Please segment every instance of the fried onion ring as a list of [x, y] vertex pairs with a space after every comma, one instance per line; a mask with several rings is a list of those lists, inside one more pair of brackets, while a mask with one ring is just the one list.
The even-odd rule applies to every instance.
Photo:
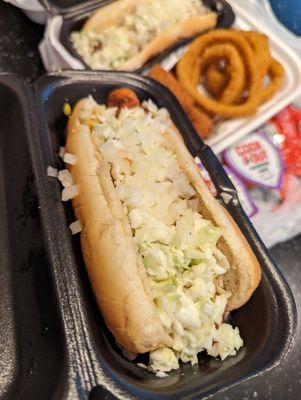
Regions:
[[[261, 88], [261, 82], [260, 77], [251, 47], [247, 40], [236, 31], [232, 30], [219, 30], [217, 31], [212, 31], [195, 39], [194, 41], [177, 65], [176, 69], [178, 78], [180, 82], [189, 92], [198, 104], [208, 112], [220, 116], [227, 118], [250, 115], [255, 113], [260, 103], [260, 97], [258, 94]], [[202, 62], [200, 61], [207, 47], [219, 44], [225, 44], [225, 43], [234, 45], [244, 61], [245, 73], [249, 84], [248, 96], [244, 103], [240, 104], [227, 104], [208, 97], [199, 92], [197, 88], [200, 78], [201, 68]]]
[[272, 59], [268, 70], [267, 73], [270, 79], [270, 81], [266, 88], [264, 88], [262, 93], [261, 96], [261, 102], [263, 103], [267, 101], [274, 95], [281, 85], [282, 81], [283, 81], [284, 75], [285, 72], [283, 66], [276, 59]]
[[[269, 49], [268, 39], [266, 35], [257, 32], [251, 31], [240, 31], [239, 33], [247, 40], [251, 47], [255, 57], [258, 70], [259, 73], [262, 78], [268, 73], [272, 59]], [[228, 82], [230, 77], [229, 72], [226, 68], [220, 68], [218, 63], [215, 62], [210, 64], [207, 68], [205, 72], [205, 76], [204, 85], [207, 91], [212, 95], [222, 101], [226, 100], [221, 98], [221, 94], [225, 88]], [[228, 103], [232, 101], [225, 101]]]
[[204, 72], [204, 81], [203, 83], [206, 90], [210, 95], [218, 99], [228, 83], [230, 78], [229, 73], [227, 70], [227, 66], [222, 67], [219, 62], [213, 62], [209, 64]]
[[258, 32], [250, 31], [240, 31], [240, 34], [247, 40], [251, 47], [255, 57], [258, 70], [259, 74], [262, 78], [266, 75], [270, 66], [272, 59], [269, 49], [268, 37], [265, 35]]
[[228, 44], [219, 44], [206, 48], [201, 58], [198, 59], [197, 64], [197, 68], [203, 72], [211, 61], [217, 61], [222, 58], [228, 59], [227, 71], [230, 77], [228, 83], [225, 88], [220, 95], [219, 98], [220, 101], [226, 104], [230, 104], [236, 101], [241, 98], [241, 94], [243, 91], [246, 84], [246, 77], [244, 65], [239, 53], [235, 46]]

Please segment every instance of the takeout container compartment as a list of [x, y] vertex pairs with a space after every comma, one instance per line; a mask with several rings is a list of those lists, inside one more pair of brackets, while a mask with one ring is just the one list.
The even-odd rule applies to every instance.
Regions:
[[30, 115], [32, 111], [32, 93], [23, 80], [15, 75], [0, 74], [0, 116], [1, 120], [0, 137], [0, 215], [1, 222], [0, 239], [0, 355], [0, 398], [4, 400], [27, 399], [65, 399], [65, 394], [68, 390], [68, 347], [66, 343], [59, 303], [54, 282], [51, 275], [51, 266], [47, 258], [45, 245], [41, 238], [41, 230], [35, 182], [31, 164], [28, 137], [31, 133], [33, 125]]
[[44, 25], [46, 23], [47, 17], [47, 13], [43, 6], [40, 4], [39, 0], [3, 0], [19, 8], [26, 14], [29, 19], [36, 23]]
[[[81, 2], [75, 1], [76, 4], [67, 10], [61, 5], [67, 3], [67, 1], [62, 0], [60, 1], [46, 1], [47, 10], [55, 17], [49, 20], [44, 39], [40, 45], [40, 53], [46, 70], [50, 72], [60, 69], [81, 69], [92, 70], [83, 60], [73, 47], [70, 38], [71, 32], [81, 29], [85, 22], [91, 15], [96, 10], [103, 6], [110, 4], [112, 0], [93, 1]], [[202, 2], [218, 14], [218, 20], [217, 27], [224, 28], [230, 27], [234, 23], [235, 15], [230, 5], [224, 0], [204, 0]], [[150, 60], [137, 71], [141, 72], [148, 69], [154, 64], [159, 63], [173, 53], [180, 49], [192, 39], [181, 41]], [[59, 2], [61, 6], [58, 7]]]
[[[296, 325], [296, 311], [291, 292], [282, 275], [276, 266], [241, 208], [234, 188], [214, 154], [199, 138], [176, 99], [163, 87], [149, 79], [129, 73], [99, 72], [66, 72], [46, 76], [40, 79], [35, 86], [35, 95], [38, 108], [35, 116], [40, 115], [39, 130], [34, 132], [35, 149], [32, 153], [44, 229], [50, 242], [50, 259], [59, 261], [59, 268], [66, 279], [65, 296], [72, 310], [76, 310], [80, 327], [76, 333], [82, 337], [82, 351], [86, 349], [87, 362], [78, 373], [80, 377], [85, 370], [88, 376], [93, 399], [104, 399], [109, 391], [114, 396], [127, 399], [132, 395], [140, 399], [184, 399], [196, 398], [200, 399], [243, 381], [277, 365], [286, 355], [292, 343]], [[61, 187], [55, 179], [46, 176], [46, 169], [48, 165], [64, 168], [58, 156], [59, 146], [65, 145], [65, 132], [67, 119], [62, 112], [63, 105], [67, 100], [72, 106], [82, 97], [92, 95], [97, 101], [105, 102], [107, 94], [113, 89], [124, 85], [135, 90], [141, 100], [150, 98], [160, 107], [166, 107], [179, 130], [192, 154], [200, 157], [211, 176], [218, 190], [220, 200], [235, 220], [248, 240], [262, 267], [262, 281], [251, 300], [242, 308], [232, 313], [231, 322], [239, 327], [246, 346], [234, 357], [229, 357], [224, 363], [200, 354], [198, 366], [182, 365], [179, 370], [171, 372], [167, 378], [159, 378], [126, 359], [116, 344], [114, 339], [105, 326], [93, 296], [82, 259], [78, 237], [72, 237], [67, 227], [74, 219], [71, 205], [60, 203]], [[70, 287], [66, 284], [71, 279]]]
[[235, 13], [236, 19], [232, 29], [253, 30], [268, 35], [271, 53], [284, 67], [285, 71], [284, 81], [278, 91], [266, 103], [262, 104], [255, 115], [244, 117], [225, 120], [217, 126], [214, 134], [208, 138], [207, 143], [214, 151], [216, 154], [220, 154], [227, 148], [231, 146], [238, 141], [245, 135], [258, 129], [270, 119], [301, 95], [301, 66], [298, 54], [300, 54], [300, 48], [298, 53], [293, 52], [299, 48], [294, 46], [288, 37], [280, 34], [280, 23], [272, 23], [271, 18], [264, 9], [267, 1], [231, 0], [227, 0]]

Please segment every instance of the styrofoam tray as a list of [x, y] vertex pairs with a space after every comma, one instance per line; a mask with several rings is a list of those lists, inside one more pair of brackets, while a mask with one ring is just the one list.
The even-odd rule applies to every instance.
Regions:
[[221, 123], [217, 128], [215, 134], [207, 142], [217, 154], [219, 153], [245, 135], [256, 129], [282, 109], [295, 100], [301, 93], [301, 61], [295, 53], [271, 31], [261, 24], [257, 22], [256, 16], [249, 13], [238, 4], [238, 1], [228, 0], [228, 2], [233, 8], [236, 14], [236, 21], [234, 27], [239, 29], [248, 30], [256, 30], [267, 34], [269, 38], [272, 55], [280, 61], [285, 69], [285, 78], [281, 89], [275, 94], [271, 100], [261, 106], [256, 115], [245, 118], [238, 118]]

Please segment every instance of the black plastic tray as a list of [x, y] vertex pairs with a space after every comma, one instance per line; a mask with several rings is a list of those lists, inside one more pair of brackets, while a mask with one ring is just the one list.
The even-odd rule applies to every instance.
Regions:
[[[110, 392], [116, 397], [128, 399], [132, 396], [141, 399], [200, 399], [243, 381], [277, 365], [286, 355], [292, 343], [296, 325], [296, 311], [291, 292], [279, 270], [274, 264], [239, 204], [235, 190], [217, 159], [208, 147], [202, 143], [177, 101], [167, 90], [149, 79], [132, 74], [110, 73], [85, 73], [67, 72], [47, 76], [38, 81], [35, 87], [38, 109], [41, 121], [36, 120], [35, 125], [40, 124], [40, 129], [32, 133], [30, 146], [36, 148], [32, 153], [41, 209], [41, 214], [47, 239], [51, 245], [49, 249], [55, 276], [61, 277], [57, 289], [60, 301], [68, 306], [65, 310], [65, 316], [73, 318], [74, 328], [70, 335], [80, 341], [74, 347], [78, 368], [78, 379], [87, 390], [92, 389], [91, 399], [111, 398]], [[167, 108], [183, 136], [190, 151], [201, 158], [217, 187], [221, 201], [226, 200], [224, 204], [242, 230], [258, 258], [263, 272], [262, 282], [247, 305], [232, 314], [232, 322], [239, 327], [246, 346], [235, 357], [231, 357], [222, 363], [216, 360], [200, 355], [198, 367], [194, 369], [185, 364], [177, 371], [172, 372], [168, 378], [160, 379], [124, 358], [116, 345], [112, 336], [106, 328], [97, 307], [90, 287], [81, 255], [78, 238], [72, 238], [67, 226], [73, 219], [71, 206], [63, 206], [60, 200], [60, 187], [57, 181], [46, 176], [47, 165], [61, 166], [58, 156], [59, 146], [65, 144], [65, 133], [66, 119], [62, 113], [63, 104], [67, 100], [73, 105], [79, 99], [91, 93], [98, 101], [105, 101], [108, 91], [120, 86], [127, 86], [134, 89], [141, 99], [151, 98], [159, 105]]]
[[[64, 14], [63, 22], [60, 33], [60, 42], [72, 56], [80, 60], [88, 71], [92, 68], [88, 66], [74, 48], [70, 40], [71, 31], [80, 30], [87, 19], [95, 10], [102, 6], [112, 3], [112, 0], [103, 0], [98, 2], [92, 1], [86, 2], [86, 5]], [[203, 0], [203, 3], [213, 10], [217, 12], [218, 17], [217, 28], [228, 28], [232, 26], [235, 20], [235, 15], [230, 5], [224, 0]], [[141, 68], [136, 72], [141, 72], [150, 68], [155, 64], [159, 63], [172, 53], [191, 41], [191, 39], [186, 40], [182, 40], [175, 45], [156, 56], [149, 61]], [[53, 9], [52, 12], [56, 12]]]
[[51, 268], [46, 256], [45, 246], [41, 238], [38, 204], [27, 137], [31, 132], [30, 102], [32, 95], [25, 83], [15, 75], [0, 74], [0, 217], [1, 221], [0, 242], [0, 398], [4, 400], [29, 399], [65, 399], [64, 392], [68, 392], [67, 346], [65, 342], [62, 321], [54, 283], [51, 277]]
[[88, 8], [95, 5], [100, 6], [105, 0], [38, 0], [45, 9], [52, 15], [63, 15], [69, 13], [76, 13], [88, 7]]

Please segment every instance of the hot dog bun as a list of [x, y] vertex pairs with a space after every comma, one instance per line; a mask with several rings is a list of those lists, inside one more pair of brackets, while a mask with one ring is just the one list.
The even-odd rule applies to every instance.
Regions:
[[201, 176], [199, 170], [183, 142], [180, 141], [176, 135], [167, 134], [166, 140], [169, 145], [177, 156], [179, 164], [198, 193], [201, 201], [201, 213], [205, 218], [210, 220], [217, 226], [223, 228], [223, 236], [219, 243], [219, 248], [226, 256], [232, 268], [223, 276], [223, 287], [228, 291], [233, 293], [227, 304], [227, 312], [242, 307], [248, 301], [260, 282], [261, 276], [261, 271], [258, 262], [247, 241], [230, 215], [222, 205], [213, 197]]
[[150, 296], [145, 271], [131, 235], [131, 229], [128, 221], [113, 185], [108, 164], [104, 162], [102, 155], [95, 147], [87, 125], [88, 121], [83, 120], [80, 116], [87, 103], [85, 99], [78, 103], [68, 123], [66, 148], [68, 152], [77, 156], [77, 163], [70, 168], [74, 181], [78, 186], [80, 195], [73, 199], [73, 206], [77, 219], [81, 221], [83, 228], [81, 235], [81, 245], [85, 263], [94, 293], [107, 325], [119, 343], [129, 350], [138, 353], [143, 353], [167, 344], [171, 341], [164, 331]]
[[[141, 67], [151, 58], [167, 49], [182, 39], [186, 39], [194, 36], [202, 32], [215, 27], [217, 22], [217, 15], [214, 13], [209, 13], [207, 14], [189, 18], [171, 26], [171, 27], [161, 33], [145, 46], [143, 50], [134, 57], [128, 60], [118, 69], [128, 71], [136, 70]], [[83, 27], [83, 32], [93, 31], [99, 33], [101, 33], [110, 27], [116, 25], [132, 12], [137, 2], [136, 0], [119, 0], [101, 8], [92, 15], [86, 22]]]
[[[89, 128], [90, 122], [87, 118], [87, 110], [90, 106], [91, 100], [87, 98], [78, 102], [69, 120], [67, 134], [66, 150], [76, 156], [76, 164], [68, 167], [79, 190], [79, 194], [73, 200], [73, 205], [76, 216], [82, 225], [81, 242], [84, 259], [97, 302], [107, 324], [119, 343], [129, 350], [139, 353], [143, 353], [159, 347], [170, 345], [170, 338], [164, 331], [163, 326], [156, 312], [150, 293], [149, 283], [133, 237], [127, 216], [113, 184], [109, 165], [104, 159]], [[227, 312], [238, 308], [247, 302], [259, 283], [261, 275], [259, 264], [249, 245], [230, 215], [210, 193], [186, 147], [180, 139], [177, 131], [173, 132], [169, 131], [164, 134], [166, 145], [175, 155], [180, 166], [199, 196], [201, 205], [201, 214], [222, 229], [223, 234], [218, 243], [219, 248], [229, 260], [231, 268], [218, 283], [233, 294], [228, 301]]]

